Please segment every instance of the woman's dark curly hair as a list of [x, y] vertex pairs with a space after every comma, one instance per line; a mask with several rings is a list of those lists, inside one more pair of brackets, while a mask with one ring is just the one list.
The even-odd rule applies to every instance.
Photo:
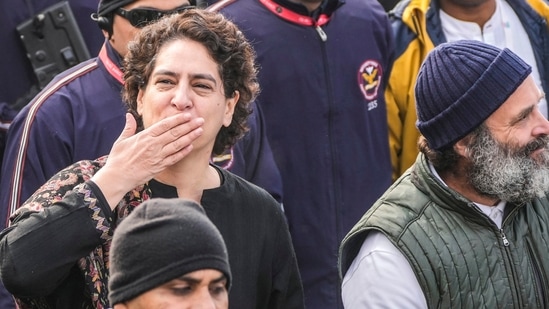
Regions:
[[191, 8], [181, 13], [168, 16], [142, 29], [135, 39], [128, 45], [128, 53], [124, 65], [124, 80], [123, 99], [127, 103], [129, 112], [133, 114], [138, 122], [138, 131], [143, 129], [142, 118], [137, 112], [137, 97], [139, 90], [145, 89], [156, 63], [156, 58], [161, 47], [169, 42], [185, 38], [198, 42], [205, 46], [209, 54], [218, 65], [219, 73], [221, 77], [226, 98], [234, 97], [235, 91], [239, 91], [240, 96], [235, 108], [231, 124], [227, 127], [223, 126], [217, 135], [212, 154], [221, 154], [248, 131], [247, 119], [251, 112], [250, 104], [256, 97], [259, 91], [259, 86], [257, 80], [257, 68], [255, 64], [255, 52], [240, 30], [220, 13]]

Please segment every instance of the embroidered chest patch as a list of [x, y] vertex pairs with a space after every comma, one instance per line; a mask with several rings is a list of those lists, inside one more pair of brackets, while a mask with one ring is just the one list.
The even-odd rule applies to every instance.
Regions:
[[361, 66], [358, 72], [358, 82], [360, 89], [364, 96], [367, 101], [372, 101], [377, 99], [378, 94], [378, 90], [381, 83], [382, 71], [382, 67], [377, 61], [373, 60], [366, 60]]

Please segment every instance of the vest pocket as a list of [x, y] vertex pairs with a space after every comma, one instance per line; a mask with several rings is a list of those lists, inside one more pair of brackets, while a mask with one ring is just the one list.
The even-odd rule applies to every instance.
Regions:
[[527, 246], [528, 252], [528, 258], [532, 267], [536, 285], [538, 297], [537, 299], [541, 302], [540, 308], [547, 308], [547, 297], [546, 293], [547, 289], [547, 284], [542, 272], [541, 267], [534, 249], [529, 239], [526, 239]]

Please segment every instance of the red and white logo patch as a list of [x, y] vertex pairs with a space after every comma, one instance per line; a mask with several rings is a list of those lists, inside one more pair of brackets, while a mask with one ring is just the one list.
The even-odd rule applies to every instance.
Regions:
[[366, 100], [371, 101], [376, 99], [378, 94], [378, 90], [381, 83], [382, 69], [380, 65], [377, 61], [371, 60], [366, 60], [361, 66], [358, 73], [358, 83], [361, 90]]

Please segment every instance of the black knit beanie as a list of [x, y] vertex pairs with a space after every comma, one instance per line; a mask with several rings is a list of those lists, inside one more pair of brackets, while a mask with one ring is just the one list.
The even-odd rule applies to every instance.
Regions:
[[109, 298], [111, 306], [134, 298], [145, 292], [190, 272], [203, 269], [217, 269], [227, 277], [227, 290], [230, 286], [231, 275], [226, 247], [219, 231], [205, 214], [201, 206], [194, 202], [180, 199], [164, 199], [156, 198], [144, 202], [119, 224], [114, 233], [110, 254]]
[[471, 132], [485, 121], [494, 111], [498, 109], [523, 82], [531, 72], [531, 67], [515, 54], [506, 48], [502, 50], [496, 47], [479, 41], [469, 40], [462, 40], [439, 45], [428, 54], [420, 69], [415, 87], [416, 108], [418, 120], [415, 125], [426, 139], [430, 148], [438, 150], [452, 145]]

